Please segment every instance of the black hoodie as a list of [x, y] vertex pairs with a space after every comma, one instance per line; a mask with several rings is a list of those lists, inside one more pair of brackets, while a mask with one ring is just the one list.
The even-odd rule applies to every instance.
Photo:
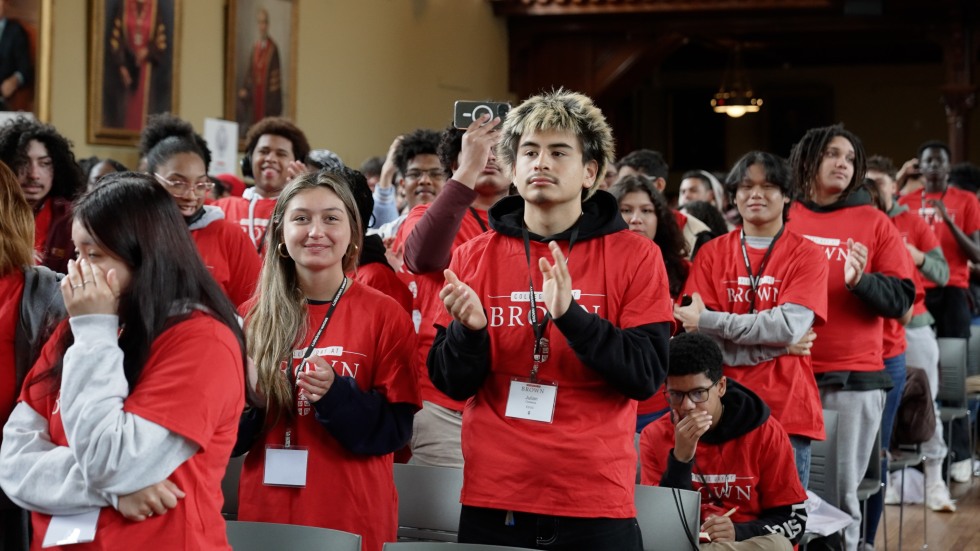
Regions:
[[[568, 311], [553, 323], [564, 336], [580, 361], [598, 373], [611, 385], [628, 397], [638, 400], [648, 399], [663, 382], [666, 373], [670, 322], [663, 322], [622, 329], [596, 314], [588, 313], [573, 300]], [[437, 333], [427, 361], [430, 378], [436, 387], [453, 399], [464, 400], [476, 394], [490, 370], [488, 328], [472, 332], [454, 320], [447, 329], [437, 325]], [[619, 212], [617, 200], [607, 192], [600, 190], [583, 204], [583, 212], [577, 223], [567, 230], [552, 236], [542, 236], [529, 232], [529, 239], [536, 242], [569, 241], [576, 225], [578, 232], [575, 244], [629, 229]], [[517, 239], [523, 239], [524, 201], [521, 196], [509, 196], [498, 201], [488, 212], [490, 227], [499, 234]]]
[[[719, 445], [739, 438], [762, 426], [770, 418], [770, 409], [759, 396], [729, 377], [726, 392], [721, 399], [724, 412], [719, 423], [701, 437], [698, 444]], [[778, 533], [785, 535], [793, 544], [798, 543], [805, 529], [807, 518], [805, 508], [801, 503], [763, 510], [756, 520], [734, 524], [736, 541], [741, 541], [752, 537]], [[692, 474], [697, 462], [697, 456], [689, 463], [681, 462], [674, 458], [673, 448], [669, 453], [666, 469], [660, 481], [660, 486], [692, 490]], [[787, 533], [787, 526], [798, 526], [798, 532]]]

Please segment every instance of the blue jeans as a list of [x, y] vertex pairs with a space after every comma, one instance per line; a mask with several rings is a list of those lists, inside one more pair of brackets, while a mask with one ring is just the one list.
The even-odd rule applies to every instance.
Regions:
[[808, 484], [811, 460], [811, 439], [803, 436], [789, 435], [790, 444], [793, 448], [794, 452], [796, 467], [802, 486], [806, 489]]
[[636, 433], [641, 433], [644, 428], [649, 424], [655, 421], [669, 412], [670, 408], [669, 407], [662, 410], [657, 411], [645, 414], [641, 414], [637, 416]]

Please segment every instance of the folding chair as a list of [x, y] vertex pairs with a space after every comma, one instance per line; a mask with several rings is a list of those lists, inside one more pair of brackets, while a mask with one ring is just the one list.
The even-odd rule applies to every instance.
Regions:
[[343, 531], [313, 527], [283, 524], [254, 522], [227, 521], [227, 532], [229, 543], [234, 551], [266, 551], [270, 549], [302, 549], [306, 551], [361, 551], [361, 536]]
[[225, 520], [237, 520], [239, 483], [242, 468], [246, 455], [230, 458], [226, 471], [221, 483], [221, 487], [224, 499], [221, 513]]
[[[902, 551], [904, 526], [905, 469], [922, 464], [926, 459], [921, 450], [921, 445], [917, 444], [913, 450], [903, 450], [897, 454], [892, 454], [887, 460], [887, 469], [889, 473], [901, 471], [900, 493], [902, 500], [899, 504], [899, 527], [898, 550]], [[883, 520], [885, 544], [885, 549], [888, 549], [887, 511], [883, 511]], [[923, 522], [923, 549], [927, 548], [927, 522]], [[927, 509], [926, 500], [922, 499], [923, 519], [926, 519]]]
[[462, 469], [404, 464], [394, 464], [394, 480], [399, 498], [399, 508], [398, 515], [399, 529], [398, 534], [400, 540], [416, 540], [456, 542], [461, 508], [460, 500], [463, 478]]
[[[974, 446], [973, 431], [969, 423], [970, 411], [968, 407], [965, 382], [967, 367], [967, 340], [960, 338], [937, 338], [940, 351], [940, 380], [937, 398], [942, 405], [939, 409], [941, 421], [946, 423], [947, 436], [951, 434], [954, 419], [966, 418], [969, 431], [968, 439], [969, 443], [969, 458], [972, 462]], [[950, 468], [953, 453], [949, 452], [947, 456], [946, 465], [946, 481], [948, 487], [950, 480]], [[973, 470], [971, 463], [971, 480]], [[956, 458], [959, 460], [968, 458]]]
[[[823, 414], [826, 438], [822, 441], [813, 441], [811, 445], [811, 456], [810, 475], [808, 489], [819, 496], [826, 502], [835, 507], [839, 507], [840, 501], [838, 486], [837, 443], [838, 413], [835, 411], [823, 410]], [[815, 533], [805, 532], [800, 542], [800, 548], [805, 549], [808, 543], [819, 537]]]
[[635, 503], [638, 523], [642, 534], [644, 551], [683, 551], [692, 549], [697, 551], [699, 547], [700, 519], [700, 492], [655, 486], [637, 485], [635, 489]]
[[[859, 483], [856, 494], [859, 502], [862, 508], [862, 519], [866, 518], [867, 514], [867, 503], [870, 497], [881, 492], [883, 485], [882, 478], [881, 431], [880, 427], [876, 434], [874, 443], [869, 456], [868, 463], [864, 477]], [[864, 530], [864, 524], [862, 521], [861, 528], [860, 542], [864, 542], [866, 537]]]

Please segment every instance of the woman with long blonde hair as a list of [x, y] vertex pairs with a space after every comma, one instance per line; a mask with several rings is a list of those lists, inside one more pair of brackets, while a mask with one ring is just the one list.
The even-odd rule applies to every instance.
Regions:
[[301, 174], [282, 191], [270, 221], [259, 289], [245, 316], [249, 358], [249, 410], [242, 416], [236, 453], [248, 452], [241, 478], [239, 520], [297, 524], [338, 529], [363, 535], [363, 550], [379, 551], [384, 542], [397, 539], [397, 500], [392, 475], [393, 454], [410, 440], [413, 414], [420, 406], [412, 361], [415, 351], [415, 334], [409, 316], [393, 299], [348, 277], [355, 270], [362, 236], [361, 222], [349, 184], [339, 173], [325, 172]]

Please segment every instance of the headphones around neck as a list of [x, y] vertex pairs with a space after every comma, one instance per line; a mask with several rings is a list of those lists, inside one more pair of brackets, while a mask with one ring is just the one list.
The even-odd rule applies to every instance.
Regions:
[[241, 165], [240, 167], [243, 177], [254, 178], [252, 167], [252, 163], [251, 158], [252, 154], [252, 150], [250, 148], [244, 155], [241, 160]]

